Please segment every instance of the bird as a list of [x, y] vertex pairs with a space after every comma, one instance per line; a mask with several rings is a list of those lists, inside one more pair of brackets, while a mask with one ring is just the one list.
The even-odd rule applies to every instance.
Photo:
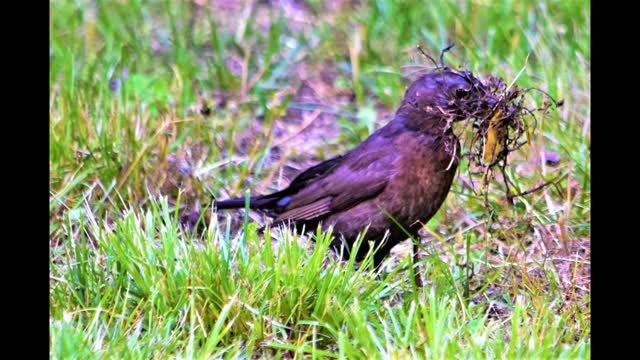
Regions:
[[[332, 247], [338, 250], [343, 243], [348, 251], [343, 255], [348, 256], [359, 235], [364, 231], [365, 237], [355, 255], [360, 262], [374, 245], [373, 263], [375, 268], [379, 268], [393, 247], [410, 236], [416, 237], [420, 229], [436, 214], [448, 195], [460, 161], [460, 142], [452, 127], [453, 123], [474, 116], [488, 116], [494, 103], [481, 83], [470, 71], [459, 71], [444, 67], [421, 76], [408, 87], [399, 107], [391, 120], [350, 151], [317, 164], [300, 173], [285, 189], [269, 194], [249, 197], [249, 207], [274, 218], [273, 225], [287, 223], [312, 231], [321, 226], [323, 230], [333, 229]], [[212, 202], [218, 210], [245, 208], [245, 197]]]

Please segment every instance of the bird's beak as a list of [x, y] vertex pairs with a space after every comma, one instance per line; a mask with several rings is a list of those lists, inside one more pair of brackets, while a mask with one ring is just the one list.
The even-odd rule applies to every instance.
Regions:
[[495, 107], [498, 102], [497, 100], [493, 98], [489, 98], [487, 101], [488, 109], [491, 111], [489, 112], [493, 112]]

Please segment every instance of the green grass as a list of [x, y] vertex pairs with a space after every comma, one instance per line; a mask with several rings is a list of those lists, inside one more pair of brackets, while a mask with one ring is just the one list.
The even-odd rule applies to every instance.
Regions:
[[[309, 1], [288, 11], [255, 2], [213, 2], [216, 7], [198, 7], [187, 1], [55, 1], [50, 2], [50, 351], [53, 358], [155, 358], [272, 357], [407, 358], [590, 358], [590, 3], [550, 1], [450, 2], [375, 1], [355, 6], [338, 2]], [[221, 198], [282, 188], [303, 167], [349, 149], [387, 122], [403, 96], [409, 64], [431, 65], [414, 49], [417, 43], [434, 55], [452, 40], [457, 46], [444, 57], [450, 66], [464, 65], [481, 77], [495, 74], [510, 82], [525, 67], [516, 85], [541, 88], [566, 103], [539, 120], [530, 145], [518, 153], [508, 172], [521, 192], [561, 175], [558, 185], [505, 203], [503, 183], [495, 179], [487, 200], [465, 185], [473, 178], [464, 163], [447, 202], [428, 225], [430, 237], [416, 270], [426, 282], [424, 288], [415, 288], [405, 244], [399, 245], [380, 275], [350, 261], [340, 261], [327, 249], [331, 234], [315, 233], [315, 243], [286, 228], [258, 232], [262, 219], [252, 214], [204, 212], [205, 232], [195, 235], [179, 223], [180, 216], [209, 204], [211, 194]], [[542, 149], [560, 155], [559, 166], [537, 165], [533, 160]], [[528, 99], [530, 107], [542, 104], [543, 97], [534, 91]], [[203, 103], [212, 111], [206, 116], [200, 113]]]

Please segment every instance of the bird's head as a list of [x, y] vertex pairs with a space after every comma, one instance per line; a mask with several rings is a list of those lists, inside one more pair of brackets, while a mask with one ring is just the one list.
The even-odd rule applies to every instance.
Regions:
[[436, 128], [440, 129], [454, 122], [474, 117], [484, 117], [489, 116], [496, 102], [493, 95], [486, 86], [469, 71], [457, 71], [449, 69], [442, 69], [435, 72], [424, 75], [413, 82], [407, 90], [397, 114], [402, 116], [408, 126], [418, 129]]

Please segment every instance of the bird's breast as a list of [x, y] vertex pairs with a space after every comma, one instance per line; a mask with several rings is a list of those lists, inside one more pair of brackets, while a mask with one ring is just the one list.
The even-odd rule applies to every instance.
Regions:
[[452, 135], [447, 138], [427, 135], [413, 136], [406, 135], [399, 138], [397, 144], [405, 149], [411, 149], [411, 151], [399, 151], [402, 155], [398, 157], [394, 167], [396, 171], [395, 176], [391, 179], [385, 192], [389, 199], [381, 199], [379, 201], [397, 205], [389, 212], [397, 214], [401, 223], [410, 224], [416, 221], [426, 222], [431, 218], [443, 203], [449, 191], [458, 166], [460, 149], [458, 139]]

